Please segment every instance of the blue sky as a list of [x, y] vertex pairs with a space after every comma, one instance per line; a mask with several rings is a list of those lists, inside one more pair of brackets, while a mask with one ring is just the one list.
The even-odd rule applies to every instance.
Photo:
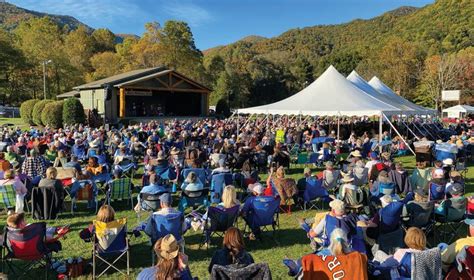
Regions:
[[343, 23], [358, 18], [367, 19], [404, 5], [420, 7], [434, 2], [434, 0], [178, 0], [52, 0], [6, 0], [9, 2], [24, 8], [43, 12], [73, 16], [94, 28], [107, 27], [115, 33], [127, 33], [139, 35], [143, 34], [145, 22], [156, 21], [162, 23], [170, 19], [176, 19], [183, 20], [189, 23], [193, 32], [197, 47], [202, 50], [219, 45], [231, 43], [249, 35], [258, 35], [266, 37], [276, 36], [292, 28], [304, 27], [322, 24], [332, 24]]

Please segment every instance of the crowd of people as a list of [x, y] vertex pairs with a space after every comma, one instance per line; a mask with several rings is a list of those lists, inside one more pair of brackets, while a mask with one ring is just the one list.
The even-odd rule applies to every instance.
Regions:
[[[250, 231], [244, 232], [230, 226], [225, 232], [222, 249], [215, 252], [208, 269], [211, 275], [234, 273], [239, 270], [269, 278], [268, 266], [254, 264], [254, 258], [245, 250], [244, 239], [262, 239], [262, 232], [254, 217], [260, 209], [254, 205], [259, 202], [269, 205], [276, 201], [275, 212], [300, 206], [304, 208], [314, 197], [330, 205], [330, 212], [318, 212], [315, 218], [300, 219], [299, 224], [307, 233], [309, 243], [314, 253], [297, 260], [283, 260], [292, 276], [333, 273], [351, 275], [350, 279], [393, 279], [397, 276], [409, 277], [414, 271], [428, 275], [452, 273], [457, 255], [463, 253], [465, 246], [474, 246], [474, 221], [468, 210], [473, 208], [474, 198], [465, 197], [465, 183], [455, 159], [448, 158], [433, 162], [432, 166], [419, 166], [410, 174], [396, 158], [407, 150], [405, 142], [385, 131], [380, 142], [368, 119], [356, 122], [363, 130], [356, 129], [340, 140], [330, 124], [311, 120], [274, 122], [239, 119], [239, 123], [227, 120], [205, 119], [142, 123], [109, 130], [78, 125], [62, 129], [32, 128], [26, 131], [4, 128], [0, 135], [5, 152], [0, 152], [0, 187], [12, 186], [15, 198], [7, 222], [9, 231], [25, 230], [26, 224], [23, 212], [30, 206], [34, 217], [38, 219], [54, 219], [65, 210], [64, 202], [68, 195], [73, 199], [87, 198], [89, 208], [100, 206], [96, 221], [79, 235], [86, 241], [90, 241], [100, 223], [109, 224], [117, 221], [114, 209], [109, 205], [114, 186], [125, 186], [138, 193], [138, 203], [133, 206], [136, 213], [151, 212], [150, 217], [134, 229], [150, 236], [157, 259], [156, 265], [141, 272], [137, 279], [193, 279], [184, 250], [184, 233], [189, 229], [205, 231], [205, 244], [209, 244], [212, 231], [209, 222], [215, 208], [224, 213], [235, 213], [245, 221]], [[437, 224], [458, 223], [462, 221], [469, 225], [470, 235], [459, 239], [450, 229], [442, 239], [433, 237], [431, 229]], [[467, 157], [474, 143], [474, 131], [469, 127], [462, 127], [449, 141], [459, 146], [459, 156]], [[291, 164], [300, 162], [301, 155], [307, 155], [304, 171], [298, 181], [285, 176]], [[418, 263], [416, 271], [408, 258], [438, 258], [445, 271]], [[157, 225], [161, 217], [179, 217], [177, 230], [167, 232]], [[63, 235], [70, 230], [64, 227], [48, 230], [53, 234]], [[136, 183], [136, 171], [142, 165], [144, 170], [140, 185]], [[51, 250], [61, 250], [60, 243], [56, 237]], [[41, 197], [53, 196], [46, 208]], [[341, 266], [335, 272], [330, 268], [338, 259]], [[309, 195], [311, 189], [318, 189], [316, 197]], [[324, 167], [321, 172], [314, 173], [314, 168]], [[99, 202], [101, 190], [106, 196]], [[260, 179], [268, 173], [266, 182]], [[424, 268], [431, 271], [420, 272]]]

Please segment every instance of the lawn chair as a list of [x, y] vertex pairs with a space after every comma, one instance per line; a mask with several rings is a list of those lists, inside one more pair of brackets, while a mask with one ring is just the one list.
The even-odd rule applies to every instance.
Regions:
[[210, 203], [208, 199], [209, 189], [201, 189], [203, 190], [195, 191], [183, 191], [182, 194], [178, 207], [178, 208], [182, 213], [188, 207], [192, 207], [195, 209], [198, 207], [208, 207]]
[[[106, 273], [111, 268], [120, 273], [126, 277], [130, 274], [130, 254], [129, 241], [127, 235], [127, 230], [126, 219], [124, 218], [107, 223], [97, 221], [93, 221], [95, 232], [93, 240], [93, 250], [92, 254], [93, 264], [93, 279], [98, 278]], [[116, 263], [124, 258], [126, 256], [127, 271], [125, 273], [117, 267]], [[106, 266], [99, 274], [99, 269], [100, 265], [104, 265]]]
[[209, 207], [207, 213], [207, 217], [204, 223], [203, 238], [200, 247], [205, 243], [207, 248], [208, 248], [211, 241], [211, 237], [214, 235], [217, 235], [222, 238], [226, 230], [234, 225], [237, 221], [240, 209], [240, 205], [237, 205], [231, 208]]
[[429, 200], [432, 201], [439, 201], [444, 200], [446, 196], [445, 191], [446, 186], [445, 185], [441, 185], [431, 182], [429, 184]]
[[[465, 209], [461, 212], [455, 212], [457, 210], [451, 206], [451, 200], [447, 199], [442, 202], [444, 211], [443, 215], [435, 215], [435, 219], [438, 223], [438, 227], [436, 231], [439, 240], [445, 243], [450, 244], [455, 241], [461, 232], [465, 225], [464, 221], [465, 217]], [[450, 214], [450, 212], [454, 212], [455, 215]]]
[[268, 196], [260, 196], [253, 199], [251, 208], [244, 219], [246, 221], [246, 225], [243, 232], [248, 232], [247, 227], [254, 229], [258, 228], [263, 231], [268, 230], [268, 226], [272, 226], [272, 233], [274, 238], [276, 229], [279, 225], [279, 213], [280, 199]]
[[[420, 251], [421, 252], [407, 252], [403, 257], [400, 263], [398, 270], [400, 274], [400, 280], [419, 279], [442, 279], [442, 264], [440, 250], [439, 248], [432, 248], [432, 249]], [[421, 261], [423, 260], [431, 260], [429, 261]]]
[[221, 174], [216, 174], [211, 177], [210, 195], [210, 199], [211, 203], [220, 203], [221, 201], [223, 190], [226, 185], [231, 185], [233, 182], [233, 175], [229, 173], [219, 173]]
[[31, 201], [33, 218], [41, 220], [55, 220], [62, 209], [63, 208], [63, 204], [55, 187], [51, 186], [52, 187], [36, 187], [32, 189], [32, 199]]
[[153, 247], [156, 241], [168, 234], [172, 234], [181, 246], [183, 249], [184, 247], [183, 229], [182, 227], [184, 219], [184, 215], [181, 213], [175, 213], [171, 214], [165, 215], [156, 214], [152, 214], [150, 217], [149, 222], [151, 222], [150, 232], [145, 231], [149, 236], [152, 249], [152, 265], [156, 264], [155, 263], [155, 255]]
[[184, 168], [182, 172], [182, 177], [185, 179], [188, 175], [191, 171], [192, 172], [196, 173], [197, 176], [205, 188], [207, 185], [207, 181], [208, 173], [206, 169], [202, 168]]
[[308, 153], [306, 152], [302, 152], [297, 155], [296, 165], [304, 165], [308, 163]]
[[[329, 196], [329, 194], [326, 189], [322, 187], [322, 180], [320, 179], [312, 179], [306, 182], [306, 187], [304, 193], [304, 211], [314, 209], [319, 210], [323, 210], [323, 204], [325, 200], [328, 200]], [[317, 205], [318, 200], [319, 201], [321, 202], [321, 207], [320, 209]], [[308, 207], [309, 204], [309, 209]]]
[[135, 174], [135, 170], [137, 167], [137, 165], [135, 163], [131, 162], [124, 163], [122, 162], [121, 164], [117, 165], [114, 166], [114, 170], [118, 170], [121, 172], [122, 176], [123, 177], [131, 179], [133, 179]]
[[[12, 230], [7, 227], [5, 227], [4, 237], [2, 247], [2, 268], [4, 267], [3, 263], [6, 263], [9, 271], [8, 274], [19, 279], [24, 279], [31, 270], [39, 265], [44, 266], [45, 272], [45, 279], [47, 279], [48, 274], [48, 270], [51, 266], [52, 258], [52, 252], [47, 248], [45, 243], [46, 239], [46, 223], [41, 222], [27, 225], [26, 227], [20, 230]], [[13, 260], [20, 260], [28, 263], [22, 266], [17, 263], [13, 262]], [[36, 279], [39, 275], [35, 275], [29, 278]]]
[[455, 170], [457, 171], [461, 174], [462, 178], [464, 178], [465, 180], [468, 170], [467, 164], [466, 157], [461, 157], [456, 160]]
[[211, 280], [232, 279], [244, 279], [261, 280], [265, 280], [272, 279], [271, 272], [268, 264], [264, 263], [255, 263], [244, 267], [229, 266], [213, 265], [211, 273]]
[[108, 190], [106, 196], [106, 203], [110, 205], [111, 201], [114, 200], [119, 200], [130, 199], [130, 204], [132, 209], [132, 211], [134, 206], [133, 202], [132, 189], [132, 185], [131, 178], [122, 178], [118, 179], [115, 179], [107, 183], [108, 187]]
[[94, 183], [90, 180], [81, 180], [74, 183], [78, 183], [79, 189], [75, 190], [75, 194], [71, 192], [70, 197], [71, 195], [71, 214], [74, 215], [74, 211], [75, 205], [77, 201], [87, 201], [90, 207], [93, 202], [95, 205], [95, 212], [93, 213], [97, 213], [98, 207], [97, 196], [97, 192], [94, 188]]
[[395, 183], [391, 182], [385, 183], [379, 182], [379, 196], [387, 195], [392, 195], [395, 193], [396, 185]]

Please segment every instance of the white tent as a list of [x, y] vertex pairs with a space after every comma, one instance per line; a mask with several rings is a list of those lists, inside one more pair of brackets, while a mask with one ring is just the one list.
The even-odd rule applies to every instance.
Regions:
[[371, 96], [380, 100], [395, 107], [400, 110], [403, 114], [407, 115], [422, 114], [426, 113], [426, 110], [416, 110], [411, 106], [410, 106], [404, 102], [401, 102], [400, 100], [381, 93], [364, 80], [355, 70], [346, 78], [351, 82], [359, 88]]
[[386, 115], [399, 114], [401, 110], [367, 94], [349, 81], [331, 65], [321, 76], [307, 87], [295, 94], [283, 100], [270, 104], [237, 110], [237, 114], [261, 114], [284, 115], [299, 115], [322, 116], [368, 116], [386, 114]]
[[436, 112], [432, 109], [426, 108], [415, 104], [404, 98], [394, 92], [377, 77], [375, 76], [367, 83], [383, 95], [389, 98], [394, 102], [402, 104], [421, 114], [432, 114]]
[[463, 118], [468, 114], [474, 114], [474, 108], [473, 106], [465, 105], [455, 105], [457, 106], [450, 107], [442, 110], [443, 116], [443, 117], [454, 118]]

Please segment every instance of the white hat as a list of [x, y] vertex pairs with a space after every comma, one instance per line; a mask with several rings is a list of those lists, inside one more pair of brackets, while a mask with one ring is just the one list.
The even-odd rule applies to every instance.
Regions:
[[382, 207], [384, 207], [391, 203], [393, 200], [391, 196], [392, 195], [385, 194], [387, 195], [385, 195], [380, 198], [381, 204], [382, 202]]
[[447, 158], [442, 161], [444, 165], [449, 166], [453, 165], [453, 159], [449, 158]]
[[440, 168], [436, 168], [433, 174], [434, 179], [435, 178], [443, 178], [444, 176], [444, 170]]
[[248, 189], [249, 190], [252, 192], [254, 192], [258, 194], [263, 194], [264, 192], [264, 187], [259, 183], [255, 183], [253, 184], [249, 184]]
[[344, 202], [338, 199], [334, 199], [336, 200], [332, 200], [329, 204], [330, 208], [336, 211], [341, 212], [345, 211], [345, 206]]

